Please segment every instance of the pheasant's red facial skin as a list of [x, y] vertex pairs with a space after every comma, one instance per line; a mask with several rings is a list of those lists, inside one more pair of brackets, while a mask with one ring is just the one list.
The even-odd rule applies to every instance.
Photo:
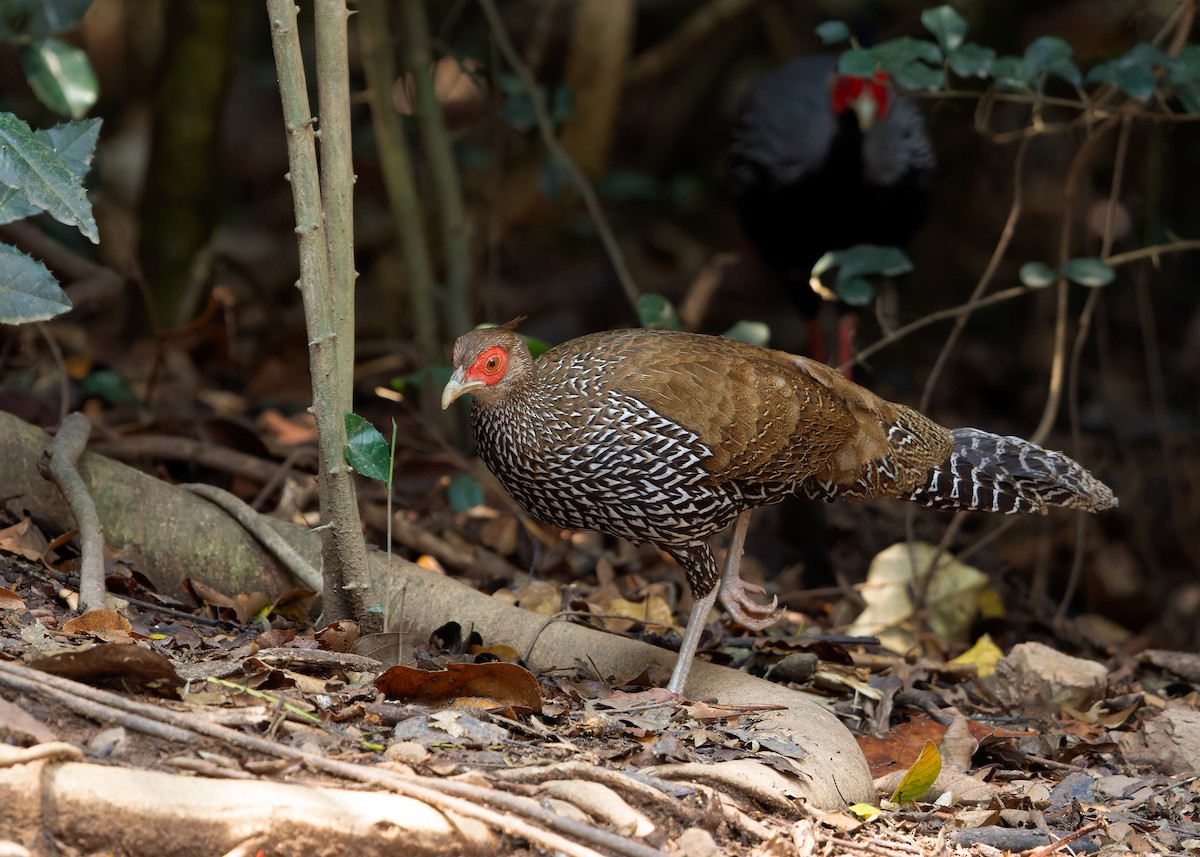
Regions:
[[488, 386], [493, 386], [503, 379], [506, 372], [508, 357], [508, 352], [500, 346], [492, 346], [480, 354], [475, 360], [465, 374], [466, 380], [480, 382]]
[[890, 107], [890, 93], [886, 85], [890, 77], [886, 73], [878, 72], [870, 79], [857, 77], [837, 75], [831, 90], [831, 107], [835, 115], [840, 115], [849, 109], [853, 109], [856, 102], [863, 98], [870, 98], [874, 103], [874, 117], [881, 119], [886, 116]]

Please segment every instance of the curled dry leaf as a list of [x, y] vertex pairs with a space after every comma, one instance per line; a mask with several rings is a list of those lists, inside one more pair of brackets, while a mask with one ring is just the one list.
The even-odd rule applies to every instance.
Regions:
[[536, 678], [527, 670], [514, 664], [502, 663], [479, 664], [450, 664], [445, 670], [431, 671], [401, 666], [390, 667], [375, 680], [376, 689], [388, 698], [433, 704], [444, 704], [467, 697], [478, 697], [493, 700], [496, 707], [510, 707], [519, 714], [541, 711], [540, 689]]

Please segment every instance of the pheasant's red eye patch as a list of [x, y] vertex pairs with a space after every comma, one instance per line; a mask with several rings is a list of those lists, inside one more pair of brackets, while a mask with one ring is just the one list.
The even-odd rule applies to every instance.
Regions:
[[471, 379], [482, 381], [488, 385], [493, 385], [503, 378], [506, 367], [508, 354], [502, 347], [494, 346], [485, 351], [476, 358], [468, 374]]

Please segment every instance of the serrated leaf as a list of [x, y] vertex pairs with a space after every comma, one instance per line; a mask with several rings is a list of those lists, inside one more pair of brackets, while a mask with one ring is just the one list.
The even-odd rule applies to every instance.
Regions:
[[967, 78], [971, 77], [984, 78], [990, 74], [997, 55], [993, 49], [973, 43], [964, 43], [949, 54], [948, 59], [950, 67], [954, 73], [961, 77]]
[[1039, 262], [1027, 262], [1020, 267], [1019, 274], [1019, 279], [1026, 286], [1032, 288], [1043, 288], [1049, 286], [1057, 280], [1057, 274], [1048, 266]]
[[[89, 170], [102, 119], [96, 118], [78, 122], [65, 122], [47, 129], [40, 129], [34, 132], [35, 138], [48, 143], [61, 158], [69, 170], [82, 181]], [[31, 204], [17, 189], [0, 186], [0, 224], [6, 223], [32, 216], [41, 212], [41, 209]]]
[[851, 36], [850, 28], [843, 22], [839, 20], [831, 20], [820, 23], [814, 31], [823, 44], [829, 45], [844, 42], [849, 40]]
[[94, 244], [99, 240], [90, 205], [80, 179], [72, 173], [63, 160], [47, 143], [36, 137], [25, 123], [12, 114], [0, 112], [0, 184], [18, 190], [32, 205], [44, 210], [61, 223], [77, 227]]
[[1059, 270], [1061, 275], [1074, 282], [1087, 287], [1100, 287], [1108, 285], [1115, 279], [1115, 270], [1101, 259], [1087, 257], [1068, 260], [1061, 265]]
[[942, 761], [939, 751], [932, 741], [927, 740], [923, 749], [918, 758], [909, 769], [892, 794], [890, 800], [898, 805], [919, 799], [933, 785], [941, 771]]
[[71, 302], [54, 277], [42, 263], [14, 247], [0, 244], [0, 324], [17, 324], [47, 320], [71, 309]]
[[945, 5], [925, 10], [920, 15], [923, 26], [933, 34], [944, 51], [949, 52], [958, 48], [963, 42], [967, 26], [965, 19], [952, 6]]
[[740, 320], [722, 334], [724, 338], [745, 342], [762, 346], [766, 346], [770, 339], [770, 327], [766, 323], [748, 320]]
[[392, 458], [386, 439], [373, 425], [361, 416], [348, 412], [344, 416], [346, 439], [344, 453], [347, 461], [359, 474], [389, 485], [392, 477]]
[[50, 38], [23, 47], [21, 54], [21, 65], [31, 89], [41, 102], [54, 111], [78, 120], [84, 117], [95, 104], [98, 96], [98, 81], [86, 52], [58, 39]]
[[681, 326], [677, 312], [671, 302], [661, 295], [652, 293], [640, 295], [637, 304], [639, 322], [642, 327], [652, 329], [658, 329], [679, 330]]
[[452, 508], [458, 512], [464, 512], [476, 506], [483, 504], [484, 500], [483, 490], [478, 481], [472, 475], [463, 473], [453, 477], [447, 490], [447, 495]]
[[14, 42], [45, 38], [74, 28], [80, 23], [91, 5], [92, 0], [0, 0], [0, 40]]
[[869, 280], [861, 277], [852, 277], [842, 280], [840, 276], [835, 289], [839, 299], [851, 306], [865, 306], [871, 303], [875, 295], [875, 289]]
[[877, 70], [879, 59], [873, 49], [854, 49], [840, 53], [838, 61], [838, 73], [849, 76], [869, 78], [873, 76]]
[[1029, 90], [1028, 82], [1030, 77], [1023, 58], [1015, 56], [1000, 56], [993, 61], [991, 71], [997, 87], [1000, 91], [1023, 93]]

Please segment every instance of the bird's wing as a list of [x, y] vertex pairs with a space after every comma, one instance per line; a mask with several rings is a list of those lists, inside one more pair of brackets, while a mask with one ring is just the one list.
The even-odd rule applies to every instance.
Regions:
[[892, 405], [846, 379], [830, 368], [814, 361], [714, 337], [658, 336], [640, 340], [637, 359], [623, 360], [612, 370], [611, 387], [639, 399], [652, 409], [696, 434], [713, 454], [704, 464], [714, 481], [789, 482], [817, 479], [837, 484], [858, 478], [865, 461], [875, 461], [889, 454], [887, 426]]

